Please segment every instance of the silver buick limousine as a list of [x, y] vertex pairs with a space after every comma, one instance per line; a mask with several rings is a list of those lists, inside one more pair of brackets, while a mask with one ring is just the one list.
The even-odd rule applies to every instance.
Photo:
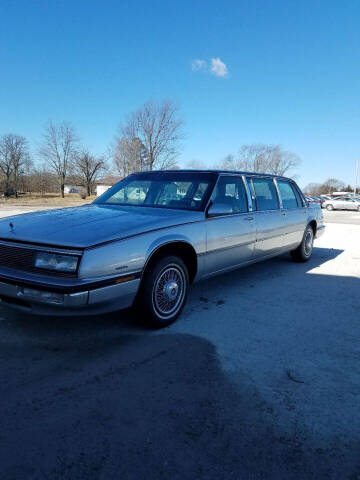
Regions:
[[177, 170], [144, 172], [130, 175], [107, 191], [90, 205], [24, 214], [0, 220], [0, 299], [7, 306], [36, 314], [63, 315], [96, 314], [120, 310], [134, 305], [153, 328], [167, 326], [178, 317], [184, 306], [191, 283], [287, 252], [298, 262], [307, 261], [311, 256], [314, 239], [324, 231], [323, 217], [320, 207], [310, 207], [295, 182], [288, 178], [247, 172]]

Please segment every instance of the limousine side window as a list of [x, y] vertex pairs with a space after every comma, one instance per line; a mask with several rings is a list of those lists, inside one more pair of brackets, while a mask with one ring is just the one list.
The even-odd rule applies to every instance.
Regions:
[[280, 180], [277, 180], [277, 182], [280, 194], [282, 200], [282, 204], [283, 208], [291, 209], [294, 208], [298, 208], [298, 203], [293, 189], [289, 182]]
[[232, 208], [232, 213], [243, 213], [247, 212], [247, 199], [245, 189], [241, 177], [231, 176], [223, 176], [220, 177], [213, 193], [211, 199], [214, 205], [220, 204], [221, 205], [228, 205]]
[[270, 178], [266, 178], [258, 177], [260, 178], [252, 177], [251, 181], [255, 195], [256, 206], [258, 211], [270, 210], [279, 209], [279, 202], [277, 192], [273, 180]]
[[305, 203], [301, 195], [300, 194], [299, 190], [296, 184], [292, 183], [291, 184], [291, 185], [295, 193], [296, 199], [297, 199], [298, 207], [301, 208], [305, 206]]

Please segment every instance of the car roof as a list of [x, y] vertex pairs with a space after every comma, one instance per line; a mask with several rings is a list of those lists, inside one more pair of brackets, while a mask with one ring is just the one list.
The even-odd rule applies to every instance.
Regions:
[[277, 175], [266, 173], [246, 171], [229, 170], [213, 169], [175, 169], [171, 170], [155, 170], [139, 172], [136, 172], [136, 174], [162, 173], [201, 173], [224, 174], [248, 175], [257, 176], [264, 176], [273, 178], [277, 178], [287, 180], [291, 180], [290, 178], [279, 175]]

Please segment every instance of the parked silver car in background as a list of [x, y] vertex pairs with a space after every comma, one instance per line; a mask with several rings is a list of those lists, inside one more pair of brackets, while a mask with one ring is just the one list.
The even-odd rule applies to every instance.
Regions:
[[323, 207], [330, 211], [333, 210], [355, 210], [360, 212], [360, 200], [356, 198], [341, 196], [342, 197], [337, 197], [329, 199], [324, 202]]
[[75, 315], [115, 311], [135, 305], [153, 327], [162, 327], [174, 321], [180, 313], [185, 303], [190, 283], [290, 251], [295, 261], [305, 262], [311, 256], [314, 238], [324, 231], [322, 211], [319, 206], [309, 207], [296, 183], [288, 178], [244, 172], [212, 171], [162, 171], [137, 173], [129, 176], [107, 191], [90, 205], [71, 208], [31, 213], [0, 220], [0, 298], [8, 306], [37, 314]]

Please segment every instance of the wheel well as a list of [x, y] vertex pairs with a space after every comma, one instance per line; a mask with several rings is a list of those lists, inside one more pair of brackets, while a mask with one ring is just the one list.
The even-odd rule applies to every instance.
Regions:
[[313, 230], [315, 236], [316, 234], [317, 228], [317, 224], [315, 220], [311, 220], [313, 221], [309, 222], [309, 226], [311, 226]]
[[175, 255], [181, 258], [184, 262], [188, 270], [190, 283], [193, 281], [197, 272], [197, 255], [193, 247], [189, 244], [185, 242], [179, 241], [168, 243], [159, 247], [152, 253], [147, 262], [145, 266], [145, 271], [161, 257], [168, 255]]

